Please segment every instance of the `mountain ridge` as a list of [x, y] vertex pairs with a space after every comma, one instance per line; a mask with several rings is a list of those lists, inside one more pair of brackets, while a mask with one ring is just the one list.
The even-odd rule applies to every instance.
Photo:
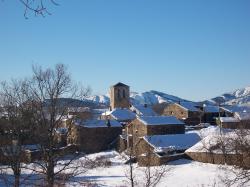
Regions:
[[[144, 92], [140, 93], [136, 92], [130, 92], [130, 99], [132, 104], [147, 104], [152, 105], [160, 103], [170, 103], [182, 101], [189, 101], [189, 100], [181, 98], [177, 96], [172, 95], [162, 92], [154, 90]], [[225, 93], [219, 96], [203, 101], [202, 101], [198, 103], [203, 103], [217, 105], [217, 104], [228, 105], [250, 105], [250, 86], [247, 86], [247, 87], [239, 89], [233, 90], [235, 91]], [[85, 101], [90, 102], [97, 104], [105, 105], [109, 106], [110, 100], [108, 93], [103, 95], [93, 95], [86, 98]]]

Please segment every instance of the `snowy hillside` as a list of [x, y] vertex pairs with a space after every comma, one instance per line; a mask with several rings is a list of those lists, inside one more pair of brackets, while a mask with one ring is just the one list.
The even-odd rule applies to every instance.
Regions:
[[[137, 104], [135, 105], [142, 104], [149, 104], [149, 105], [161, 103], [165, 102], [169, 103], [181, 101], [187, 101], [187, 100], [180, 98], [176, 96], [170, 95], [162, 92], [151, 90], [152, 91], [148, 91], [141, 93], [135, 92], [131, 92], [130, 95], [130, 99], [132, 104]], [[250, 105], [250, 86], [245, 88], [236, 90], [234, 92], [226, 93], [220, 96], [204, 101], [204, 103], [209, 104], [216, 104], [221, 103], [219, 104], [234, 105]], [[105, 94], [107, 95], [97, 95], [91, 96], [85, 99], [85, 101], [89, 102], [93, 102], [95, 104], [100, 104], [108, 106], [110, 102], [109, 94]]]
[[[153, 91], [142, 92], [144, 93], [131, 92], [130, 95], [131, 102], [134, 104], [147, 104], [151, 105], [152, 104], [156, 104], [166, 102], [168, 103], [182, 101], [187, 101], [185, 100], [175, 96], [152, 90]], [[91, 102], [102, 104], [109, 105], [110, 101], [109, 95], [107, 94], [105, 95], [97, 95], [86, 98], [87, 101], [93, 101]]]
[[106, 95], [96, 95], [87, 97], [86, 100], [93, 102], [97, 104], [103, 104], [108, 105], [110, 101], [109, 95], [108, 94]]
[[216, 97], [212, 99], [211, 100], [216, 103], [221, 103], [229, 105], [242, 104], [249, 104], [250, 106], [250, 86], [249, 86], [242, 89], [238, 89], [233, 92], [223, 94], [223, 95]]

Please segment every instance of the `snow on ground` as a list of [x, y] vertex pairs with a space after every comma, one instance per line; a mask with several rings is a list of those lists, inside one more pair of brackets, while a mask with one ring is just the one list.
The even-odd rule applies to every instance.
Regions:
[[[217, 165], [202, 163], [185, 159], [181, 159], [170, 163], [166, 167], [171, 169], [169, 173], [165, 176], [157, 186], [158, 187], [163, 187], [167, 186], [174, 187], [185, 187], [218, 186], [225, 186], [221, 179], [227, 175], [232, 176], [232, 166], [224, 166], [223, 169]], [[129, 186], [128, 179], [124, 176], [128, 171], [128, 165], [123, 164], [125, 160], [121, 155], [114, 151], [104, 152], [96, 154], [88, 155], [92, 158], [105, 155], [112, 161], [112, 166], [106, 168], [100, 167], [90, 170], [83, 176], [79, 176], [80, 178], [89, 180], [97, 186], [116, 186], [114, 187], [123, 186]], [[136, 180], [138, 181], [138, 187], [142, 186], [145, 181], [143, 171], [146, 169], [142, 167], [137, 167], [137, 164], [134, 164], [136, 176]], [[152, 169], [159, 169], [159, 167], [155, 167]], [[69, 184], [69, 186], [73, 186], [75, 184]]]
[[[156, 187], [164, 187], [168, 186], [173, 187], [218, 187], [225, 186], [222, 180], [228, 177], [233, 177], [233, 166], [222, 166], [183, 159], [171, 162], [166, 165], [166, 168], [171, 168], [171, 172], [168, 172], [166, 176], [162, 178], [161, 182]], [[90, 154], [85, 157], [83, 156], [79, 157], [73, 164], [79, 167], [79, 160], [95, 160], [99, 159], [108, 161], [109, 165], [108, 163], [105, 167], [101, 164], [97, 164], [97, 166], [91, 169], [88, 169], [86, 173], [81, 174], [73, 179], [76, 181], [90, 181], [94, 186], [107, 187], [113, 187], [130, 186], [126, 177], [126, 174], [128, 174], [129, 165], [124, 164], [126, 161], [126, 157], [120, 154], [115, 151], [107, 151], [94, 154]], [[203, 138], [209, 135], [215, 135], [220, 133], [220, 128], [212, 126], [201, 130], [191, 131], [187, 133], [194, 133], [194, 132], [198, 134]], [[138, 164], [133, 164], [134, 168], [135, 166], [136, 179], [138, 182], [138, 187], [144, 186], [145, 181], [144, 172], [145, 168], [136, 166]], [[74, 182], [68, 182], [67, 186], [71, 187], [76, 186], [82, 186], [81, 184]], [[28, 175], [30, 171], [25, 170], [23, 174]], [[223, 129], [223, 133], [230, 133], [230, 131]], [[0, 187], [4, 185], [0, 178]], [[152, 167], [152, 169], [158, 169], [161, 167]], [[11, 172], [9, 169], [8, 172], [9, 176], [11, 176]], [[250, 186], [250, 181], [249, 183], [244, 186]], [[32, 167], [32, 163], [27, 166]]]
[[[227, 176], [232, 176], [232, 166], [223, 166], [223, 169], [217, 165], [202, 163], [184, 159], [174, 161], [165, 166], [172, 169], [161, 180], [157, 187], [194, 187], [225, 186], [221, 180]], [[112, 162], [110, 166], [98, 166], [94, 169], [90, 169], [85, 173], [75, 177], [74, 181], [85, 181], [87, 180], [93, 184], [93, 186], [102, 187], [119, 187], [130, 186], [126, 177], [128, 173], [129, 166], [124, 164], [126, 160], [124, 157], [115, 151], [108, 151], [94, 154], [87, 155], [87, 159], [89, 159], [104, 158]], [[132, 164], [135, 168], [136, 181], [137, 181], [138, 187], [144, 186], [145, 180], [144, 174], [145, 168], [136, 166], [138, 164]], [[67, 186], [70, 187], [82, 186], [81, 184], [74, 182], [68, 182]], [[161, 167], [152, 167], [153, 171], [158, 169]], [[2, 182], [0, 181], [0, 186], [4, 186]], [[86, 158], [82, 156], [81, 160]], [[249, 182], [246, 186], [250, 186]], [[26, 170], [24, 173], [28, 174]]]

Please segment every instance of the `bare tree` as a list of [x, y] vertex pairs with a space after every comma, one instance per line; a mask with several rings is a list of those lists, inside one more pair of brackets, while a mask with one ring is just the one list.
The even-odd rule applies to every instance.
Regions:
[[[237, 156], [234, 161], [234, 169], [230, 171], [233, 173], [233, 177], [229, 177], [223, 178], [224, 183], [228, 186], [236, 185], [240, 186], [244, 186], [249, 185], [250, 181], [250, 130], [245, 128], [245, 127], [250, 124], [245, 124], [248, 122], [243, 121], [242, 120], [241, 125], [243, 128], [238, 129], [234, 131], [235, 137], [234, 137], [227, 141], [231, 146], [230, 152], [234, 152]], [[227, 157], [227, 155], [224, 156]]]
[[[32, 95], [34, 100], [33, 104], [36, 110], [34, 122], [36, 131], [35, 130], [35, 135], [39, 142], [39, 148], [41, 155], [42, 162], [35, 162], [39, 169], [33, 170], [45, 177], [46, 185], [52, 187], [55, 183], [60, 181], [60, 176], [65, 175], [71, 177], [74, 175], [79, 174], [77, 171], [78, 168], [74, 168], [73, 162], [75, 157], [72, 157], [62, 161], [66, 153], [58, 146], [57, 137], [57, 130], [60, 126], [62, 118], [67, 116], [67, 109], [70, 104], [76, 101], [73, 99], [80, 99], [84, 97], [89, 94], [89, 89], [79, 87], [79, 85], [75, 84], [71, 79], [70, 75], [67, 71], [65, 65], [61, 64], [57, 64], [54, 69], [44, 69], [40, 66], [33, 66], [33, 77], [30, 83], [30, 91]], [[68, 151], [66, 148], [65, 150], [67, 153]]]
[[153, 187], [157, 186], [163, 177], [164, 177], [170, 172], [172, 168], [171, 167], [167, 167], [167, 165], [161, 164], [163, 165], [151, 167], [155, 164], [154, 163], [155, 153], [153, 152], [151, 147], [149, 146], [147, 146], [145, 151], [144, 158], [145, 162], [145, 166], [143, 169], [143, 182], [144, 180], [143, 186], [148, 187]]
[[[154, 156], [155, 152], [154, 154], [148, 145], [148, 147], [143, 147], [146, 149], [143, 157], [144, 167], [136, 167], [133, 165], [133, 161], [135, 161], [135, 156], [132, 154], [136, 154], [137, 150], [135, 147], [139, 145], [137, 144], [127, 150], [129, 155], [129, 170], [126, 171], [126, 176], [129, 182], [131, 187], [138, 186], [150, 187], [154, 187], [158, 185], [163, 178], [164, 177], [173, 169], [164, 164], [157, 166], [153, 166], [155, 162], [154, 161]], [[137, 173], [142, 172], [142, 174], [137, 175], [139, 174]]]
[[[3, 81], [1, 84], [0, 95], [1, 99], [2, 111], [5, 115], [2, 115], [1, 124], [0, 123], [2, 131], [1, 137], [3, 138], [1, 141], [1, 154], [2, 162], [7, 166], [1, 169], [1, 177], [5, 179], [6, 184], [11, 184], [16, 187], [20, 185], [20, 183], [24, 183], [24, 179], [20, 180], [22, 167], [22, 163], [25, 160], [23, 152], [23, 146], [27, 141], [28, 139], [32, 140], [32, 135], [31, 131], [32, 127], [32, 115], [33, 111], [30, 105], [25, 104], [29, 100], [29, 96], [27, 90], [28, 88], [27, 81], [23, 80], [14, 80], [8, 83]], [[14, 184], [12, 184], [12, 180], [8, 180], [6, 176], [6, 170], [11, 167], [14, 177]]]
[[[222, 181], [227, 186], [244, 186], [250, 182], [250, 130], [245, 128], [247, 122], [241, 121], [237, 129], [226, 130], [220, 127], [220, 132], [214, 135], [210, 135], [206, 137], [202, 140], [200, 150], [202, 155], [198, 157], [194, 155], [199, 161], [199, 159], [204, 162], [208, 162], [216, 164], [221, 164], [217, 167], [226, 173], [226, 175], [220, 177]], [[225, 169], [224, 164], [232, 165], [233, 169], [231, 170]]]
[[40, 15], [44, 17], [46, 15], [50, 15], [52, 14], [48, 11], [47, 7], [49, 3], [58, 6], [56, 5], [60, 5], [54, 0], [19, 0], [21, 4], [22, 3], [23, 4], [25, 8], [24, 13], [25, 18], [28, 18], [27, 13], [30, 11], [34, 13], [36, 15]]
[[128, 159], [127, 163], [129, 164], [129, 168], [125, 171], [125, 175], [128, 180], [128, 182], [131, 187], [135, 187], [136, 183], [137, 185], [136, 181], [135, 176], [136, 178], [135, 171], [135, 166], [133, 165], [134, 161], [135, 156], [134, 158], [133, 153], [133, 146], [131, 147], [126, 150], [128, 155]]

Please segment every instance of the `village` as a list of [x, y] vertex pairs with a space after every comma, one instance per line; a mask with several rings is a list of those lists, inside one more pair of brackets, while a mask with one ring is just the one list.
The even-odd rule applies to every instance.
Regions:
[[[170, 162], [182, 159], [192, 160], [204, 163], [219, 164], [224, 164], [246, 168], [250, 168], [250, 163], [249, 150], [245, 147], [241, 149], [244, 144], [238, 144], [238, 139], [243, 139], [248, 146], [249, 140], [249, 135], [245, 133], [241, 134], [237, 132], [247, 132], [250, 127], [250, 113], [244, 110], [240, 112], [232, 112], [229, 106], [206, 104], [197, 102], [185, 101], [178, 101], [170, 103], [161, 103], [154, 105], [150, 105], [146, 103], [139, 105], [133, 105], [130, 100], [130, 87], [120, 82], [110, 87], [109, 91], [110, 97], [110, 104], [109, 108], [97, 109], [92, 109], [80, 103], [69, 103], [63, 106], [66, 112], [56, 114], [57, 124], [54, 128], [55, 134], [55, 143], [56, 154], [63, 156], [79, 152], [87, 154], [99, 153], [105, 151], [114, 150], [119, 154], [127, 156], [125, 163], [136, 163], [140, 167], [149, 167], [166, 165]], [[43, 160], [42, 153], [42, 146], [44, 140], [31, 135], [32, 131], [25, 127], [21, 129], [23, 137], [20, 152], [18, 155], [23, 163], [31, 163]], [[10, 136], [8, 116], [2, 109], [1, 118], [1, 143], [0, 162], [3, 164], [10, 164], [16, 152], [11, 152], [4, 147], [18, 144], [12, 136]], [[200, 132], [207, 132], [206, 136]]]
[[0, 187], [178, 187], [250, 187], [250, 181], [250, 62], [250, 21], [250, 0], [220, 0], [210, 1], [184, 0], [172, 1], [96, 0], [74, 1], [52, 0], [1, 0], [0, 5], [1, 23], [0, 38]]

